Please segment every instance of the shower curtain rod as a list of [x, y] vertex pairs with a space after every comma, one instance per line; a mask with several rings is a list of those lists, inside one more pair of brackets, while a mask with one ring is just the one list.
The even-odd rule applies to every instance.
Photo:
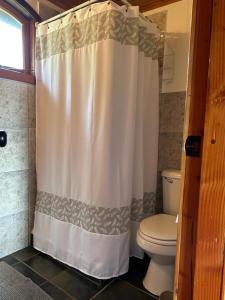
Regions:
[[[45, 21], [37, 24], [40, 25], [48, 24], [65, 16], [70, 13], [74, 12], [88, 6], [97, 2], [101, 2], [98, 0], [90, 0], [88, 1], [87, 1], [75, 7], [60, 14]], [[119, 0], [123, 3], [128, 6], [132, 6], [131, 5], [127, 0]]]

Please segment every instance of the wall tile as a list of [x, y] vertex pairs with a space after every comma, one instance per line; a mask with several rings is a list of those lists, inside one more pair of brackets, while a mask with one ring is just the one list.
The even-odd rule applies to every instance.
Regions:
[[186, 93], [184, 92], [180, 92], [176, 93], [169, 93], [161, 94], [160, 97], [160, 132], [183, 132], [184, 120], [185, 105]]
[[[4, 148], [0, 148], [0, 240], [5, 242], [0, 244], [0, 257], [4, 256], [27, 246], [30, 238], [30, 232], [32, 227], [36, 193], [35, 156], [35, 102], [35, 86], [19, 82], [4, 79], [0, 79], [0, 128], [6, 130], [8, 135], [8, 145]], [[32, 168], [32, 170], [27, 169]]]
[[156, 213], [159, 213], [163, 211], [163, 195], [162, 180], [161, 171], [158, 171], [157, 174], [157, 184], [156, 201]]
[[33, 229], [34, 219], [35, 206], [36, 200], [36, 170], [29, 170], [29, 226], [28, 230], [29, 238], [30, 241], [31, 234]]
[[31, 169], [35, 169], [36, 161], [36, 132], [35, 128], [29, 128], [29, 151], [28, 155], [29, 163], [29, 168]]
[[27, 84], [20, 83], [12, 80], [0, 79], [0, 107], [1, 111], [0, 118], [0, 128], [24, 128], [28, 127], [28, 93]]
[[29, 207], [34, 207], [36, 202], [36, 196], [37, 192], [36, 187], [36, 170], [29, 170]]
[[160, 133], [159, 138], [159, 153], [158, 170], [161, 171], [168, 168], [180, 169], [181, 163], [182, 148], [183, 138], [183, 133]]
[[28, 210], [28, 171], [16, 171], [18, 172], [0, 173], [0, 217], [17, 213], [17, 212], [25, 210]]
[[29, 222], [28, 227], [29, 225], [28, 232], [28, 237], [29, 241], [31, 240], [31, 236], [34, 224], [35, 208], [36, 207], [32, 207], [29, 211]]
[[35, 128], [36, 126], [36, 108], [35, 91], [35, 86], [31, 85], [28, 85], [28, 118], [28, 126], [31, 128]]
[[0, 173], [3, 172], [15, 171], [28, 169], [28, 130], [26, 129], [12, 130], [13, 129], [6, 130], [8, 135], [8, 143], [6, 147], [2, 148], [0, 148]]
[[0, 241], [5, 241], [2, 243], [0, 243], [0, 258], [12, 253], [25, 247], [28, 246], [28, 212], [27, 210], [19, 213], [8, 216], [2, 217], [0, 217]]

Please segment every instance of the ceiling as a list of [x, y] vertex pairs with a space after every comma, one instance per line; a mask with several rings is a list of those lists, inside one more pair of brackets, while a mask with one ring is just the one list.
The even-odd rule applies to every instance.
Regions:
[[[133, 5], [139, 5], [142, 12], [151, 10], [152, 9], [159, 7], [175, 2], [179, 1], [181, 0], [129, 0], [129, 2]], [[72, 8], [86, 1], [87, 0], [49, 0], [49, 1], [65, 10]], [[120, 0], [117, 0], [114, 2], [121, 3]]]

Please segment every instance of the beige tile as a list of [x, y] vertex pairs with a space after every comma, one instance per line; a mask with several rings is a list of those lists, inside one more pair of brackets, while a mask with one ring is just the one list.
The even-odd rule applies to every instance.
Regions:
[[29, 85], [28, 88], [28, 124], [29, 128], [35, 128], [36, 126], [36, 107], [35, 90], [35, 86], [33, 85]]
[[36, 178], [36, 170], [29, 170], [29, 207], [34, 207], [36, 202], [37, 187]]
[[14, 172], [0, 173], [0, 217], [17, 213], [21, 211], [28, 210], [28, 171], [16, 171], [18, 172]]
[[8, 137], [8, 142], [5, 148], [0, 148], [0, 173], [2, 172], [17, 171], [24, 170], [28, 169], [28, 130], [26, 129], [21, 129], [17, 130], [11, 129], [7, 130], [6, 128], [6, 130]]
[[181, 165], [182, 146], [183, 140], [183, 133], [160, 133], [159, 138], [159, 151], [158, 166], [158, 170], [161, 171], [165, 169], [171, 168], [176, 169], [180, 169]]
[[0, 117], [0, 128], [28, 128], [28, 85], [24, 83], [18, 82], [12, 80], [0, 79], [0, 108], [1, 112]]
[[184, 120], [185, 105], [186, 93], [184, 92], [179, 92], [177, 93], [169, 93], [161, 94], [160, 97], [160, 117], [159, 115], [160, 123], [160, 132], [183, 132]]
[[22, 211], [22, 212], [8, 216], [2, 217], [0, 217], [0, 241], [5, 241], [2, 243], [0, 243], [0, 257], [3, 257], [16, 251], [26, 247], [27, 245], [28, 247], [28, 211]]
[[36, 167], [36, 132], [35, 128], [29, 128], [29, 151], [28, 155], [29, 163], [29, 169], [35, 169]]

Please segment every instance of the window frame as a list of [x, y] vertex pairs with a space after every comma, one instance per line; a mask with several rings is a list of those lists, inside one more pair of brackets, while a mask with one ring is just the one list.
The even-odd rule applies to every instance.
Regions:
[[33, 62], [34, 54], [34, 45], [35, 27], [35, 23], [33, 19], [28, 19], [21, 13], [16, 9], [9, 4], [2, 0], [0, 0], [0, 8], [2, 9], [15, 18], [22, 24], [23, 51], [23, 55], [24, 67], [22, 70], [12, 68], [5, 66], [0, 66], [0, 78], [3, 78], [35, 84], [34, 65], [34, 60]]

